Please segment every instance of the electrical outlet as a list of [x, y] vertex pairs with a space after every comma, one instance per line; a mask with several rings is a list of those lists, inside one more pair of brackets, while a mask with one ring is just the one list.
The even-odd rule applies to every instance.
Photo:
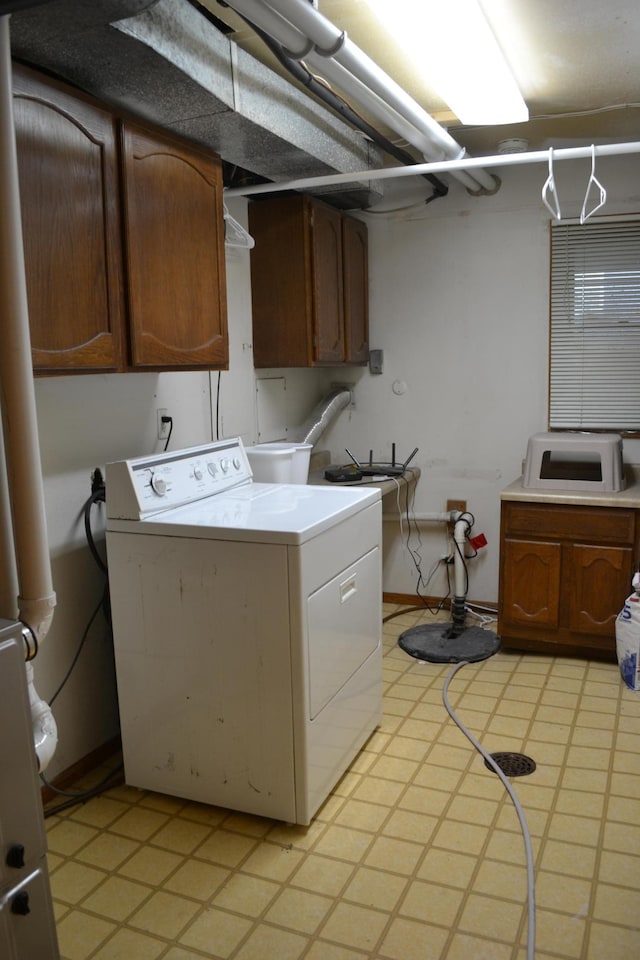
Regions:
[[163, 423], [163, 418], [169, 417], [169, 411], [165, 408], [157, 408], [157, 436], [159, 440], [168, 439], [171, 423], [168, 421]]

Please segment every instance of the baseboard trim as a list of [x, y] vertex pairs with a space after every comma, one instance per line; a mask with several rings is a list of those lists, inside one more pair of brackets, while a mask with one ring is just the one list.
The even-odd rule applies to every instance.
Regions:
[[[51, 785], [59, 790], [65, 790], [85, 775], [93, 770], [116, 753], [121, 750], [121, 737], [117, 735], [101, 745], [60, 773], [51, 781]], [[59, 796], [56, 792], [46, 785], [41, 787], [41, 797], [43, 804], [47, 803]]]

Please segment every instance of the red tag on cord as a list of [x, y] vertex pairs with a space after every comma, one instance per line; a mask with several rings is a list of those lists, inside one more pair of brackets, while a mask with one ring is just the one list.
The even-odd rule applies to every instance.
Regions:
[[469, 538], [469, 542], [472, 547], [477, 550], [487, 545], [487, 541], [485, 535], [481, 533], [477, 535]]

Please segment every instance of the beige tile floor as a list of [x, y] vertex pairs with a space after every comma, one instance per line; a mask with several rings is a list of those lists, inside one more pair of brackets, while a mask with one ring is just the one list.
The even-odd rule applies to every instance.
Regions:
[[[442, 703], [442, 685], [452, 667], [418, 662], [397, 647], [398, 633], [420, 621], [413, 611], [384, 625], [385, 715], [381, 725], [307, 829], [122, 786], [48, 819], [49, 857], [61, 952], [64, 960], [427, 960], [525, 960], [527, 931], [525, 854], [518, 818], [502, 785], [446, 713]], [[450, 701], [460, 718], [489, 751], [522, 751], [537, 762], [535, 773], [511, 781], [525, 811], [536, 861], [537, 960], [629, 960], [640, 956], [640, 698], [623, 687], [615, 664], [500, 652], [487, 661], [462, 667], [451, 682]]]

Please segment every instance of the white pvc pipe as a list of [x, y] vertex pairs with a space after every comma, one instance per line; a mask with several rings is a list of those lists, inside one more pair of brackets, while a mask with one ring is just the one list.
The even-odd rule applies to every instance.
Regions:
[[[542, 150], [515, 154], [495, 155], [478, 158], [464, 157], [463, 159], [422, 163], [405, 166], [304, 178], [225, 190], [225, 196], [231, 197], [273, 193], [288, 190], [299, 190], [313, 187], [339, 185], [360, 179], [369, 180], [396, 179], [433, 173], [453, 172], [457, 170], [474, 169], [482, 166], [493, 167], [535, 163], [549, 164], [550, 150]], [[640, 141], [613, 144], [605, 144], [594, 147], [595, 157], [614, 156], [640, 153]], [[592, 146], [553, 149], [553, 162], [573, 159], [592, 158]]]
[[[415, 135], [406, 137], [415, 145], [422, 149], [426, 159], [457, 159], [464, 155], [464, 148], [386, 73], [339, 29], [304, 0], [266, 0], [272, 7], [302, 30], [315, 45], [313, 61], [321, 70], [324, 61], [334, 61], [361, 81], [365, 88], [370, 90], [413, 126], [414, 130], [418, 132], [420, 143], [416, 142]], [[497, 182], [490, 174], [480, 170], [474, 179], [485, 189], [494, 190]], [[427, 147], [420, 146], [426, 140]]]
[[[333, 83], [340, 87], [350, 98], [362, 103], [382, 121], [423, 153], [424, 157], [443, 156], [442, 147], [433, 140], [430, 134], [418, 129], [357, 78], [347, 71], [337, 62], [327, 60], [313, 53], [304, 59], [308, 65], [314, 67]], [[474, 178], [465, 171], [458, 171], [453, 175], [472, 193], [477, 193], [483, 188], [496, 192], [496, 181], [493, 177], [488, 181], [481, 184], [482, 176]], [[463, 157], [465, 150], [456, 143], [455, 158]]]
[[[13, 117], [9, 16], [1, 16], [0, 22], [0, 315], [2, 322], [0, 341], [0, 388], [8, 490], [12, 515], [18, 586], [18, 618], [34, 632], [39, 644], [47, 634], [53, 615], [56, 599], [53, 589], [46, 523], [31, 356], [15, 136]], [[27, 663], [27, 677], [35, 746], [41, 771], [45, 769], [56, 748], [57, 730], [50, 708], [37, 694], [33, 685], [32, 665]]]
[[[411, 515], [411, 520], [421, 522], [443, 522], [448, 523], [453, 521], [458, 513], [457, 511], [449, 511], [445, 512], [430, 512]], [[383, 522], [393, 522], [397, 524], [398, 520], [397, 514], [385, 513], [383, 516]]]
[[0, 417], [0, 616], [8, 620], [17, 620], [18, 616], [17, 598], [18, 594], [18, 585], [11, 517], [11, 511], [9, 498], [1, 416]]
[[0, 311], [3, 321], [0, 343], [0, 383], [2, 391], [2, 410], [9, 493], [12, 506], [13, 526], [20, 593], [20, 616], [35, 632], [39, 640], [46, 634], [55, 604], [48, 544], [32, 367], [20, 206], [17, 161], [13, 118], [9, 23], [9, 18], [5, 16], [0, 19], [0, 211]]
[[464, 520], [459, 520], [455, 522], [454, 533], [454, 540], [455, 544], [454, 557], [454, 596], [459, 598], [466, 596], [466, 576], [464, 560], [464, 552], [467, 534], [469, 530], [469, 523]]
[[[463, 156], [464, 148], [390, 77], [385, 73], [341, 31], [304, 0], [230, 0], [229, 5], [279, 42], [294, 59], [302, 59], [349, 95], [355, 98], [380, 120], [390, 125], [427, 157], [450, 158]], [[480, 168], [473, 177], [463, 171], [453, 173], [472, 193], [484, 189], [494, 192], [497, 185], [495, 178]]]

